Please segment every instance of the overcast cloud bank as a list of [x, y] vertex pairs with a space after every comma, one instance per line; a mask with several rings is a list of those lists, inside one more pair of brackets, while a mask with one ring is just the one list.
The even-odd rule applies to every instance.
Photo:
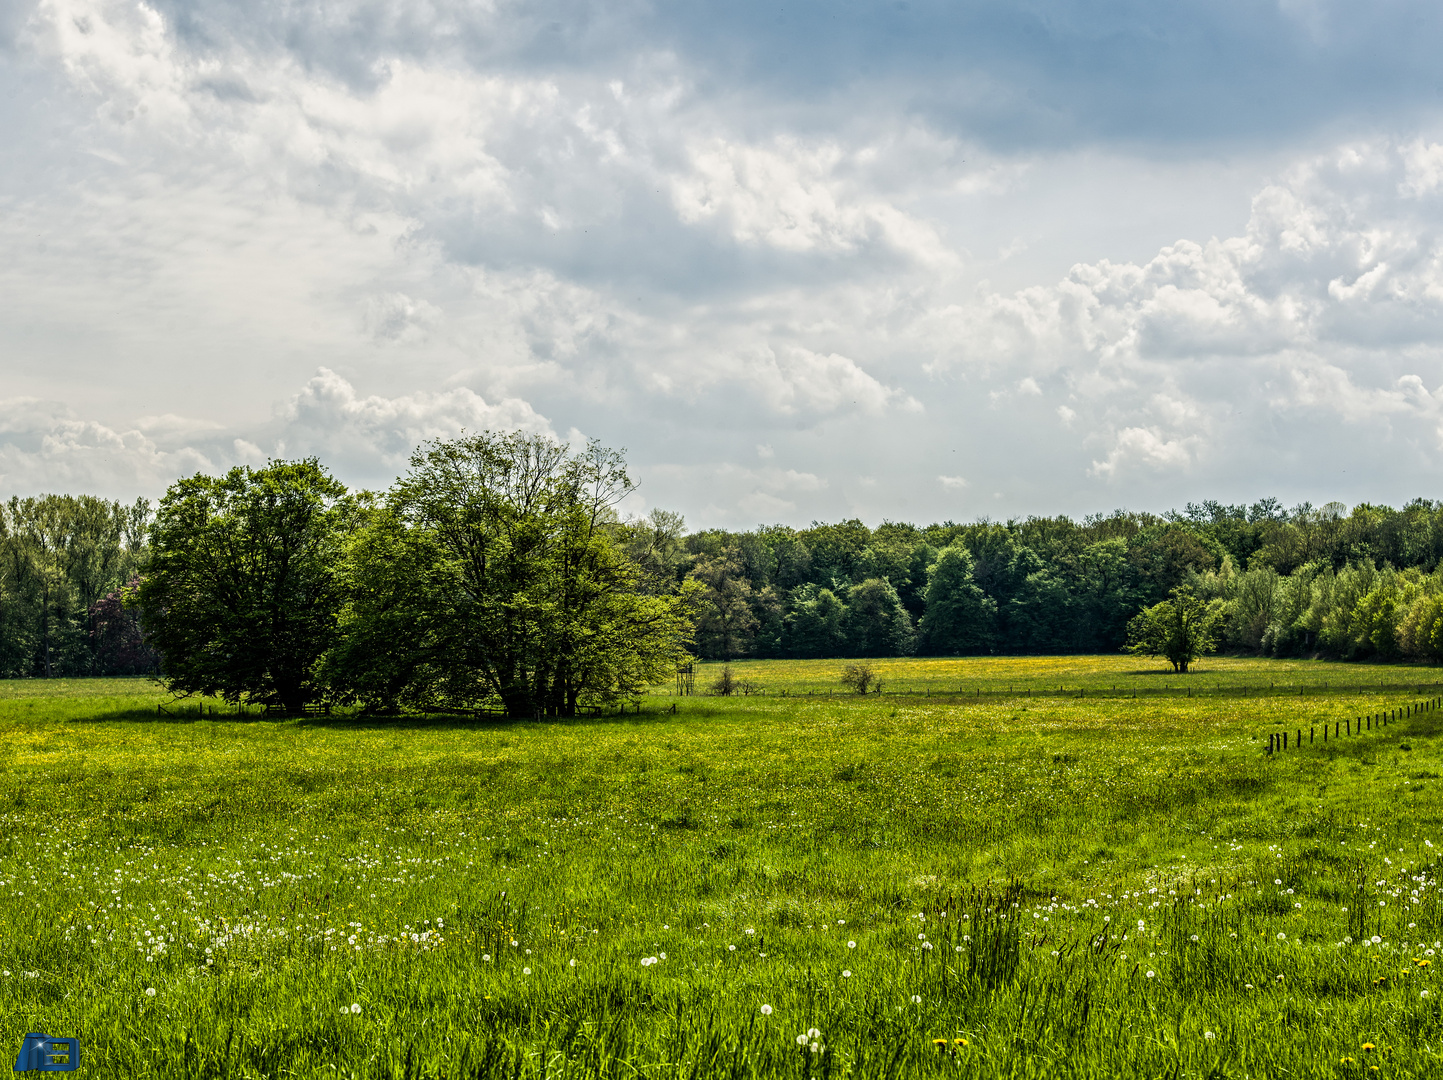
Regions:
[[[1201, 497], [1393, 501], [1440, 493], [1443, 171], [1434, 87], [1419, 42], [1439, 43], [1439, 16], [1426, 5], [1385, 4], [1367, 21], [1329, 3], [1253, 5], [1032, 5], [799, 6], [782, 20], [745, 5], [610, 6], [359, 3], [326, 6], [45, 0], [0, 22], [0, 132], [15, 149], [0, 162], [0, 357], [0, 490], [156, 495], [179, 474], [314, 452], [353, 485], [385, 486], [419, 441], [494, 426], [627, 446], [645, 506], [680, 508], [696, 527], [857, 516], [930, 519], [1174, 506]], [[1188, 204], [1215, 177], [1224, 194]]]

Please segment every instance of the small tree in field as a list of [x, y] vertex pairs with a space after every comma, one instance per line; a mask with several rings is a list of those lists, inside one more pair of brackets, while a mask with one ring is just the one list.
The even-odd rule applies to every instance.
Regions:
[[719, 677], [713, 682], [711, 690], [714, 695], [723, 696], [731, 696], [739, 691], [741, 685], [735, 678], [730, 665], [725, 665]]
[[1216, 634], [1221, 612], [1195, 595], [1189, 586], [1179, 586], [1173, 589], [1168, 599], [1142, 611], [1129, 622], [1127, 651], [1136, 655], [1164, 656], [1173, 666], [1175, 672], [1188, 673], [1190, 663], [1201, 655], [1214, 651]]
[[865, 694], [875, 688], [880, 690], [880, 682], [875, 671], [868, 663], [848, 664], [843, 670], [840, 680], [844, 686], [858, 694]]

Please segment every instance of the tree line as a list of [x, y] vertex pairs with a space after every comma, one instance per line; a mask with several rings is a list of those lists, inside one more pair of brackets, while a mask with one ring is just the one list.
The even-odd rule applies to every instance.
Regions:
[[1443, 504], [1420, 499], [1403, 507], [1193, 503], [1181, 511], [930, 524], [841, 522], [688, 532], [681, 516], [663, 511], [624, 521], [616, 508], [633, 487], [620, 454], [593, 444], [579, 451], [535, 437], [487, 433], [423, 446], [387, 493], [350, 492], [315, 459], [177, 480], [156, 507], [56, 494], [0, 504], [0, 676], [25, 677], [160, 672], [173, 689], [299, 708], [317, 701], [353, 702], [375, 710], [492, 706], [516, 715], [565, 715], [630, 694], [689, 658], [832, 657], [1170, 650], [1158, 643], [1183, 632], [1192, 655], [1211, 647], [1276, 655], [1443, 659]]
[[49, 495], [0, 502], [0, 678], [139, 674], [156, 670], [158, 658], [143, 640], [137, 612], [125, 604], [126, 591], [134, 588], [145, 556], [150, 507], [144, 499], [130, 505], [89, 496]]
[[1419, 499], [1399, 509], [1368, 504], [1283, 507], [1275, 498], [1242, 505], [1205, 502], [1160, 515], [1119, 510], [1074, 521], [1066, 516], [926, 525], [886, 522], [872, 530], [856, 519], [800, 529], [772, 525], [748, 531], [708, 530], [687, 535], [668, 517], [631, 525], [633, 549], [703, 587], [698, 607], [697, 650], [708, 658], [939, 655], [1110, 652], [1139, 643], [1136, 616], [1185, 590], [1206, 604], [1206, 639], [1221, 648], [1271, 655], [1443, 659], [1443, 629], [1437, 621], [1443, 581], [1443, 503]]

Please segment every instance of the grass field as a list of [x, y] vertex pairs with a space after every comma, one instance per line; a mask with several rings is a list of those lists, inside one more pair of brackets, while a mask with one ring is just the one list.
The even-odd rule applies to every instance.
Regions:
[[[882, 682], [884, 693], [960, 696], [973, 695], [1076, 693], [1080, 691], [1121, 696], [1156, 696], [1196, 694], [1277, 695], [1352, 691], [1359, 693], [1392, 692], [1419, 687], [1435, 687], [1443, 693], [1443, 670], [1430, 666], [1401, 664], [1375, 665], [1306, 660], [1265, 660], [1231, 657], [1205, 657], [1186, 675], [1175, 674], [1164, 661], [1123, 655], [1059, 657], [891, 658], [867, 661]], [[844, 695], [837, 673], [848, 661], [829, 660], [779, 661], [736, 661], [729, 665], [737, 680], [751, 682], [760, 693], [768, 695]], [[695, 691], [703, 693], [720, 674], [721, 662], [698, 664]]]
[[[1443, 710], [1421, 712], [1365, 734], [1268, 757], [1265, 737], [1423, 700], [1377, 687], [1434, 682], [1434, 670], [1208, 660], [1193, 685], [1224, 665], [1237, 685], [1329, 684], [1305, 694], [1077, 697], [1141, 666], [1128, 657], [895, 662], [880, 696], [824, 697], [842, 663], [737, 665], [769, 692], [747, 698], [644, 698], [641, 714], [566, 722], [156, 717], [163, 695], [142, 681], [1, 683], [0, 1030], [13, 1054], [26, 1030], [82, 1037], [82, 1075], [110, 1077], [1016, 1076], [1433, 1077], [1443, 1071], [1443, 988], [1433, 985], [1443, 943], [1437, 876], [1443, 829]], [[943, 688], [1014, 679], [1018, 690], [973, 698]]]

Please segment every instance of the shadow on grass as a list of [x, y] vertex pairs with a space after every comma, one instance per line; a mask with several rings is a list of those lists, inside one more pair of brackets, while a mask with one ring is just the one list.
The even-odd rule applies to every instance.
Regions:
[[688, 708], [673, 714], [669, 706], [665, 708], [630, 710], [625, 713], [569, 718], [542, 718], [473, 717], [459, 714], [385, 715], [359, 713], [314, 717], [289, 717], [276, 715], [223, 713], [199, 715], [164, 715], [134, 710], [68, 718], [65, 723], [95, 725], [113, 724], [154, 725], [167, 728], [203, 724], [222, 726], [283, 726], [354, 731], [453, 730], [512, 730], [523, 728], [565, 727], [569, 729], [644, 724], [650, 725], [717, 715], [727, 710]]

